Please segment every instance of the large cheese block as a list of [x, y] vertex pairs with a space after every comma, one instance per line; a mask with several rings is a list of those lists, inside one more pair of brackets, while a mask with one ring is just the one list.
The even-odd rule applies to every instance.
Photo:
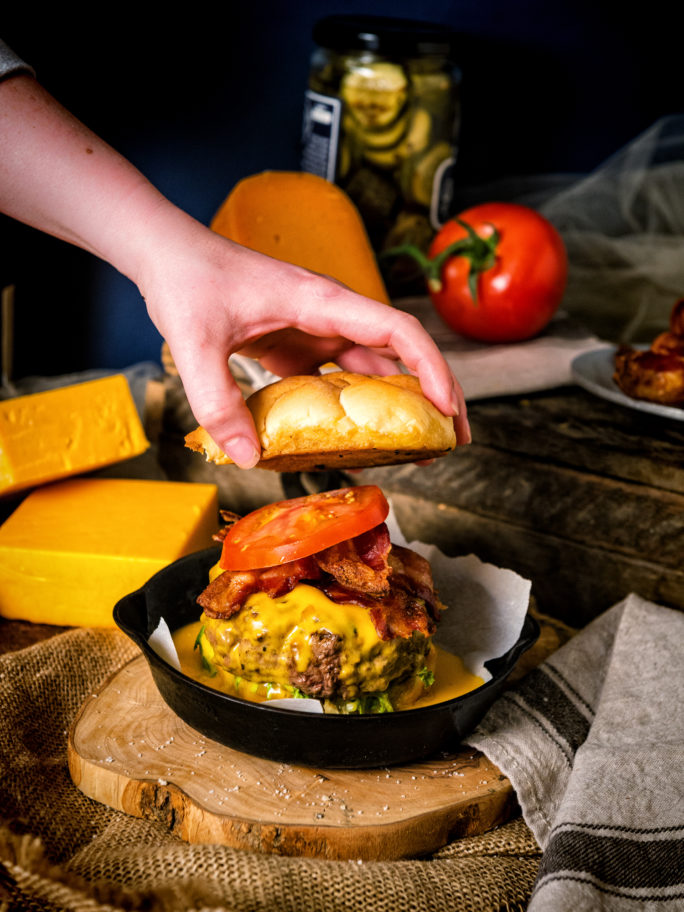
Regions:
[[266, 171], [246, 178], [237, 183], [211, 221], [212, 230], [244, 246], [270, 256], [334, 278], [359, 293], [389, 305], [390, 301], [359, 211], [345, 191], [321, 177], [306, 172]]
[[104, 378], [0, 401], [0, 495], [9, 494], [70, 476], [94, 470], [142, 454], [149, 445], [125, 376], [118, 374]]
[[112, 611], [118, 599], [142, 586], [153, 574], [176, 559], [214, 544], [211, 536], [218, 531], [218, 502], [216, 485], [178, 482], [113, 479], [73, 479], [48, 485], [31, 492], [0, 527], [0, 616], [42, 623], [81, 626], [114, 626]]

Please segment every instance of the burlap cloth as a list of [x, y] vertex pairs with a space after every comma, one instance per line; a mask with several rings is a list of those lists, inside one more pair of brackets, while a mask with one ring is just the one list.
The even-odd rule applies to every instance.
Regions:
[[540, 850], [521, 817], [485, 835], [458, 840], [428, 858], [396, 862], [335, 862], [260, 855], [213, 845], [189, 845], [170, 835], [161, 823], [133, 818], [87, 798], [72, 784], [66, 763], [67, 731], [82, 703], [108, 676], [136, 654], [138, 648], [117, 630], [66, 630], [44, 642], [0, 655], [0, 910], [151, 910], [236, 910], [309, 912], [342, 910], [372, 912], [463, 910], [521, 910], [526, 907], [538, 869]]

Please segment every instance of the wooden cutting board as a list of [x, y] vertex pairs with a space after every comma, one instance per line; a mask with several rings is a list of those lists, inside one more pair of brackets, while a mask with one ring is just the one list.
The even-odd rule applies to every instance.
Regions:
[[220, 844], [265, 853], [333, 859], [386, 860], [413, 857], [433, 852], [456, 837], [479, 834], [510, 819], [518, 810], [510, 781], [480, 753], [468, 747], [433, 760], [400, 767], [350, 771], [305, 768], [261, 759], [227, 748], [197, 733], [172, 712], [160, 697], [144, 657], [140, 656], [126, 665], [84, 703], [69, 732], [68, 753], [71, 778], [84, 794], [113, 808], [135, 816], [158, 820], [187, 842]]

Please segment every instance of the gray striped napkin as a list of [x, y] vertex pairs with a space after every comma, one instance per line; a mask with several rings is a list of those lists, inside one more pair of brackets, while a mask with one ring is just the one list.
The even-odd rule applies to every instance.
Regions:
[[529, 908], [530, 912], [577, 912], [588, 911], [684, 910], [684, 614], [631, 595], [591, 623], [498, 701], [467, 741], [488, 756], [511, 779], [525, 819], [544, 853]]

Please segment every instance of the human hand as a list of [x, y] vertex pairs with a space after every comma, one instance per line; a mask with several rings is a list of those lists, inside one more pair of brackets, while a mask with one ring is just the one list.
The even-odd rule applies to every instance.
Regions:
[[458, 444], [470, 442], [464, 395], [433, 341], [414, 317], [361, 296], [334, 281], [236, 245], [177, 211], [165, 209], [155, 230], [148, 232], [137, 280], [151, 318], [168, 343], [195, 418], [237, 465], [248, 469], [259, 460], [260, 446], [251, 415], [228, 367], [228, 355], [238, 352], [259, 360], [265, 368], [280, 376], [313, 372], [319, 365], [333, 361], [344, 369], [364, 373], [386, 374], [398, 372], [397, 359], [419, 377], [425, 395], [445, 414], [454, 416]]

